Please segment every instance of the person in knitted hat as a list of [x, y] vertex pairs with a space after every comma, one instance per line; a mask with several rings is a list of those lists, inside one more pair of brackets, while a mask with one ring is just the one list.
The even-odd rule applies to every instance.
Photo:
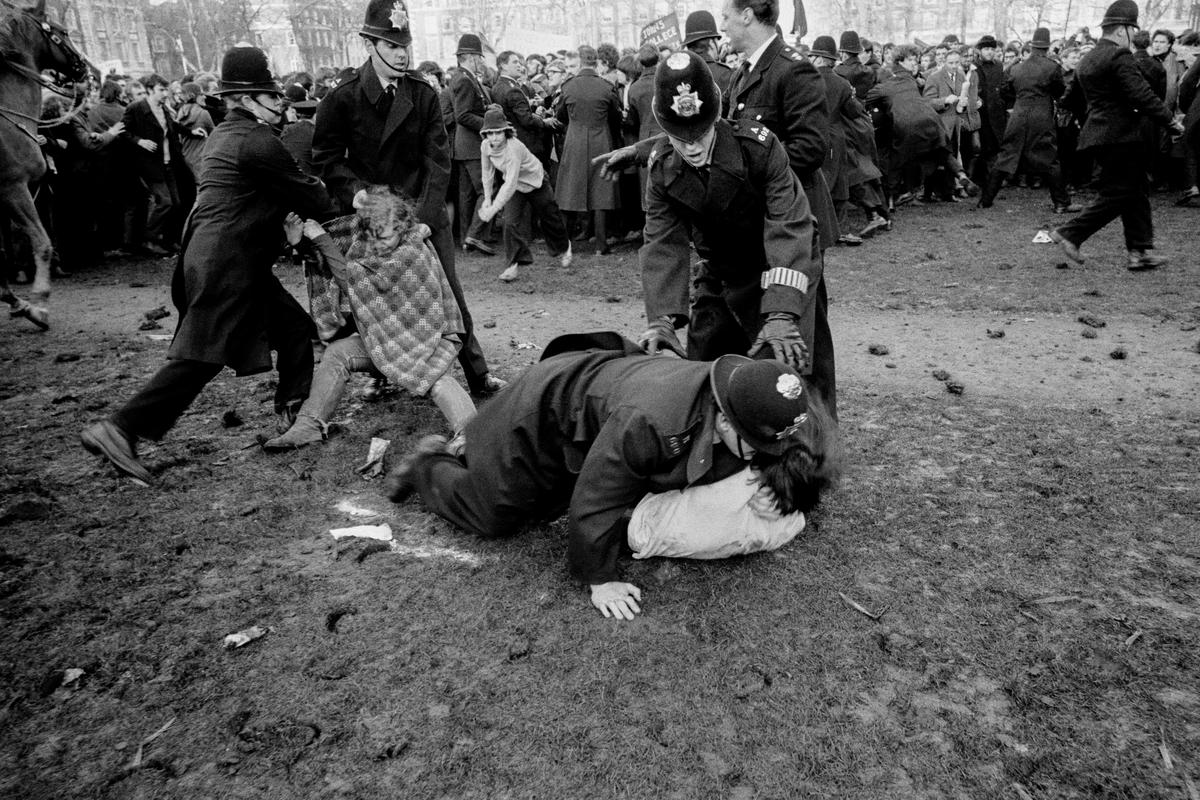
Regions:
[[1099, 168], [1096, 198], [1076, 217], [1050, 233], [1068, 257], [1080, 264], [1085, 259], [1078, 248], [1089, 238], [1119, 216], [1123, 222], [1127, 268], [1132, 271], [1151, 270], [1165, 265], [1167, 260], [1152, 253], [1155, 243], [1149, 193], [1149, 149], [1143, 146], [1143, 120], [1149, 120], [1179, 136], [1185, 129], [1151, 88], [1135, 63], [1131, 50], [1132, 37], [1138, 29], [1138, 6], [1133, 0], [1117, 0], [1110, 5], [1101, 24], [1102, 36], [1095, 48], [1082, 57], [1064, 103], [1071, 107], [1086, 101], [1088, 112], [1078, 139], [1078, 150], [1090, 152]]
[[282, 90], [271, 74], [265, 52], [253, 47], [234, 47], [223, 58], [219, 92], [226, 105], [226, 117], [208, 138], [203, 163], [203, 178], [183, 236], [183, 249], [172, 280], [172, 299], [178, 311], [178, 327], [167, 354], [168, 361], [132, 399], [110, 417], [85, 429], [80, 437], [85, 448], [108, 459], [120, 471], [144, 486], [153, 482], [153, 476], [135, 454], [138, 439], [161, 440], [207, 384], [227, 366], [242, 376], [272, 370], [271, 350], [277, 352], [275, 406], [281, 431], [290, 426], [312, 386], [314, 323], [270, 270], [282, 251], [280, 233], [285, 216], [292, 211], [314, 219], [328, 217], [332, 211], [329, 195], [319, 179], [305, 175], [272, 131], [283, 115]]
[[[530, 249], [531, 234], [530, 215], [538, 220], [548, 247], [564, 269], [569, 268], [572, 262], [572, 249], [563, 218], [547, 179], [541, 161], [516, 137], [514, 128], [499, 105], [493, 104], [485, 111], [481, 128], [482, 141], [480, 147], [482, 186], [480, 217], [485, 222], [492, 220], [500, 211], [504, 211], [504, 241], [506, 262], [510, 265], [498, 276], [503, 283], [517, 279], [520, 265], [531, 264], [533, 260]], [[502, 177], [503, 183], [493, 197], [493, 176], [498, 171]]]
[[[592, 605], [606, 617], [630, 621], [641, 611], [641, 588], [622, 580], [617, 560], [627, 537], [622, 515], [635, 508], [627, 538], [636, 555], [691, 555], [686, 548], [670, 549], [671, 533], [681, 531], [692, 541], [725, 538], [709, 555], [740, 553], [764, 531], [784, 534], [764, 537], [781, 544], [805, 525], [803, 518], [835, 484], [840, 468], [837, 429], [818, 396], [795, 370], [781, 362], [730, 355], [710, 362], [644, 355], [634, 343], [608, 332], [562, 336], [548, 344], [541, 359], [479, 410], [466, 429], [466, 449], [459, 455], [449, 452], [445, 438], [426, 436], [389, 477], [388, 495], [400, 503], [416, 492], [427, 509], [466, 532], [490, 539], [512, 536], [530, 524], [567, 515], [567, 557], [572, 577], [588, 585]], [[687, 525], [671, 519], [685, 514]]]

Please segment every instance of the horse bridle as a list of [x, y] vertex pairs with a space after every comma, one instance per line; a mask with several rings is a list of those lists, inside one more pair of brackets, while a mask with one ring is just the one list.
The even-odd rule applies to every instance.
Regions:
[[[0, 69], [6, 68], [18, 75], [61, 97], [71, 97], [75, 103], [69, 111], [56, 119], [44, 120], [0, 105], [0, 115], [22, 131], [28, 133], [22, 126], [14, 122], [9, 115], [34, 122], [37, 128], [50, 128], [78, 115], [85, 97], [77, 97], [74, 89], [64, 89], [36, 70], [0, 56]], [[69, 57], [70, 63], [69, 69], [75, 74], [86, 76], [88, 72], [88, 63], [70, 42], [65, 29], [33, 14], [28, 9], [20, 8], [5, 0], [0, 0], [0, 4], [33, 20], [49, 47]]]

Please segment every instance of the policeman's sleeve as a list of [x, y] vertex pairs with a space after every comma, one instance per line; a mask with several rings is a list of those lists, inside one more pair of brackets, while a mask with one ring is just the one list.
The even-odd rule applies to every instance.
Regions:
[[414, 101], [422, 105], [422, 118], [427, 122], [419, 135], [423, 152], [424, 179], [416, 203], [417, 216], [421, 219], [437, 219], [442, 217], [449, 184], [451, 167], [447, 133], [441, 117], [440, 103], [435, 92], [415, 92]]
[[1138, 68], [1131, 54], [1126, 53], [1114, 61], [1115, 77], [1121, 90], [1120, 94], [1131, 108], [1137, 109], [1139, 113], [1156, 121], [1160, 126], [1167, 127], [1173, 122], [1173, 115], [1161, 99], [1154, 93], [1145, 77]]
[[510, 117], [509, 121], [518, 127], [529, 130], [542, 130], [546, 127], [542, 119], [532, 112], [530, 104], [524, 92], [515, 88], [508, 93], [511, 106], [508, 110]]
[[332, 201], [323, 183], [317, 178], [303, 173], [295, 160], [278, 139], [262, 126], [252, 134], [246, 137], [239, 160], [244, 167], [256, 180], [256, 186], [266, 193], [279, 207], [292, 211], [304, 218], [328, 218], [332, 213]]
[[659, 456], [658, 436], [636, 409], [624, 407], [615, 411], [604, 424], [588, 452], [577, 480], [568, 514], [568, 561], [572, 576], [591, 585], [618, 580], [617, 560], [626, 528], [621, 518], [625, 511], [632, 508], [649, 490], [648, 476], [654, 473]]
[[466, 129], [478, 134], [482, 128], [483, 120], [482, 115], [473, 110], [476, 97], [476, 89], [473, 81], [464, 75], [460, 75], [451, 85], [452, 96], [456, 123]]
[[324, 99], [317, 107], [313, 140], [313, 163], [320, 173], [328, 190], [342, 209], [351, 210], [353, 195], [366, 184], [349, 167], [347, 155], [350, 145], [350, 127], [354, 121], [348, 109], [341, 108], [337, 95]]
[[639, 250], [639, 264], [642, 276], [647, 318], [651, 321], [663, 315], [687, 318], [689, 306], [690, 252], [687, 226], [668, 200], [665, 190], [653, 169], [647, 179], [645, 202], [644, 244]]
[[785, 128], [778, 137], [785, 142], [791, 167], [802, 180], [807, 180], [823, 164], [829, 149], [828, 133], [829, 122], [824, 81], [814, 67], [806, 62], [797, 62], [787, 80], [780, 82], [783, 89], [782, 104]]
[[763, 230], [765, 251], [768, 270], [765, 274], [767, 281], [761, 304], [763, 315], [779, 310], [800, 315], [816, 295], [812, 290], [821, 278], [823, 270], [815, 221], [805, 192], [789, 168], [787, 158], [778, 140], [771, 136], [767, 149], [767, 156], [760, 172], [752, 173], [752, 180], [760, 180], [764, 188], [766, 211]]

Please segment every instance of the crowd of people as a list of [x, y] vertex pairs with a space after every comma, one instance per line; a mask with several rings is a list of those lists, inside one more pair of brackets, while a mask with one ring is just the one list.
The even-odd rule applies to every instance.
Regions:
[[[164, 367], [115, 413], [83, 431], [83, 444], [144, 485], [155, 479], [136, 454], [139, 439], [161, 439], [223, 366], [245, 375], [277, 368], [278, 434], [263, 446], [276, 452], [320, 443], [352, 371], [371, 374], [373, 396], [395, 387], [435, 400], [450, 435], [430, 434], [399, 463], [388, 491], [397, 502], [416, 491], [431, 510], [479, 536], [506, 536], [535, 518], [568, 514], [571, 571], [591, 587], [593, 605], [607, 616], [630, 619], [639, 611], [640, 589], [619, 579], [616, 553], [646, 520], [686, 517], [685, 530], [706, 534], [730, 525], [724, 510], [739, 509], [736, 535], [778, 544], [779, 527], [795, 533], [838, 475], [836, 368], [824, 276], [825, 252], [891, 231], [896, 210], [910, 203], [976, 201], [985, 214], [1008, 184], [1045, 185], [1055, 213], [1073, 216], [1051, 234], [1075, 261], [1086, 238], [1120, 215], [1131, 271], [1157, 268], [1149, 196], [1154, 183], [1171, 185], [1188, 165], [1179, 203], [1196, 199], [1198, 34], [1151, 36], [1149, 56], [1134, 0], [1115, 0], [1094, 42], [1085, 31], [1055, 43], [1044, 28], [1016, 47], [985, 36], [969, 47], [950, 37], [934, 48], [875, 43], [850, 30], [792, 48], [777, 27], [777, 0], [727, 0], [719, 22], [703, 10], [687, 16], [682, 49], [582, 47], [542, 56], [502, 51], [491, 68], [478, 35], [462, 35], [452, 68], [415, 60], [404, 0], [370, 0], [361, 32], [369, 57], [359, 67], [274, 78], [262, 50], [231, 48], [216, 75], [105, 82], [95, 106], [48, 129], [45, 148], [56, 161], [48, 213], [57, 216], [61, 265], [68, 270], [114, 245], [156, 255], [180, 252], [171, 287], [180, 322]], [[588, 241], [601, 256], [626, 242], [637, 243], [648, 325], [635, 342], [614, 334], [564, 336], [547, 346], [541, 363], [505, 385], [488, 368], [454, 264], [462, 249], [504, 256], [498, 279], [512, 282], [535, 257], [537, 238], [562, 268]], [[310, 309], [303, 309], [270, 271], [285, 247], [307, 270]], [[83, 187], [105, 175], [122, 187], [121, 203], [97, 206]], [[1096, 192], [1086, 209], [1072, 202], [1072, 189]], [[456, 358], [464, 370], [465, 389], [448, 372]]]

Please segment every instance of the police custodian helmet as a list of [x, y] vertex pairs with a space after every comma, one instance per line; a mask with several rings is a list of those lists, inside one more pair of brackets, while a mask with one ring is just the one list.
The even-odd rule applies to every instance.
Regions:
[[683, 50], [672, 53], [658, 65], [655, 77], [655, 90], [652, 105], [655, 117], [663, 130], [671, 136], [688, 141], [699, 139], [712, 127], [720, 113], [720, 96], [711, 72], [701, 57], [689, 51]]

